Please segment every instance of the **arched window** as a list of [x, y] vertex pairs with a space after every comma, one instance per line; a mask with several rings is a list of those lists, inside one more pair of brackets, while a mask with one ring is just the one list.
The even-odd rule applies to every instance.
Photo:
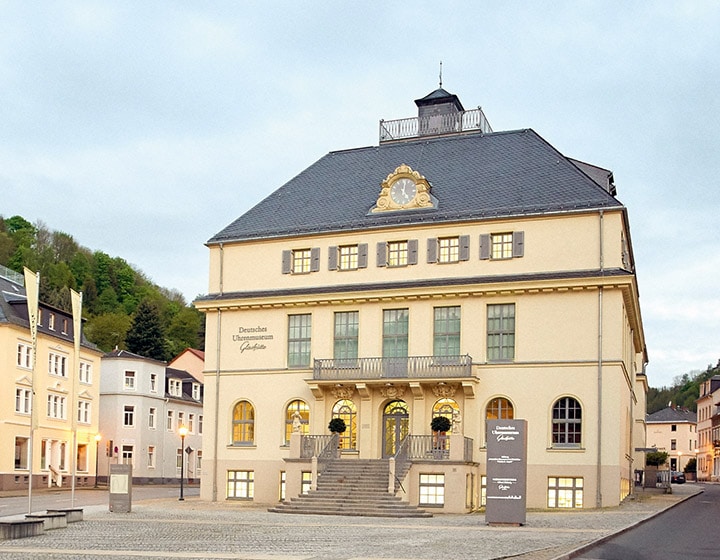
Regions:
[[233, 413], [233, 445], [238, 446], [246, 446], [254, 444], [254, 407], [247, 401], [240, 401], [234, 406]]
[[333, 407], [332, 418], [341, 418], [345, 421], [346, 427], [346, 431], [340, 435], [340, 449], [357, 449], [357, 429], [356, 425], [357, 419], [357, 410], [353, 400], [344, 399], [336, 402]]
[[514, 419], [514, 409], [512, 403], [506, 398], [499, 397], [491, 400], [488, 404], [486, 410], [486, 420], [505, 419]]
[[307, 403], [301, 400], [293, 400], [288, 406], [286, 410], [285, 428], [285, 443], [288, 444], [290, 440], [291, 433], [293, 432], [293, 426], [297, 414], [299, 418], [300, 426], [300, 433], [305, 434], [309, 433], [309, 407]]
[[579, 402], [575, 399], [571, 397], [564, 397], [557, 400], [553, 406], [552, 415], [552, 443], [554, 447], [579, 447], [581, 444], [581, 424], [582, 410]]
[[437, 400], [433, 407], [433, 417], [439, 416], [443, 416], [452, 422], [453, 421], [453, 417], [459, 415], [459, 406], [455, 400], [448, 398], [444, 398]]

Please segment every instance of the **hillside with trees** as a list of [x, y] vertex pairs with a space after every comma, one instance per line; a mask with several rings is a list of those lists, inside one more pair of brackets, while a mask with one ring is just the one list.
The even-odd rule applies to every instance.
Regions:
[[0, 264], [21, 274], [24, 266], [40, 274], [40, 299], [47, 304], [66, 311], [71, 311], [70, 289], [83, 293], [83, 316], [86, 321], [84, 329], [86, 337], [104, 351], [110, 351], [116, 347], [159, 360], [168, 360], [189, 347], [202, 349], [204, 345], [204, 320], [202, 314], [187, 303], [180, 292], [156, 286], [141, 272], [119, 257], [112, 257], [101, 251], [94, 251], [79, 245], [70, 234], [51, 230], [42, 222], [33, 224], [20, 216], [0, 217]]
[[692, 411], [696, 411], [696, 400], [699, 396], [699, 388], [702, 383], [715, 375], [720, 375], [720, 359], [715, 366], [709, 365], [705, 371], [693, 373], [687, 373], [674, 379], [673, 385], [669, 387], [654, 388], [650, 387], [648, 391], [647, 400], [647, 413], [651, 414], [669, 406], [668, 403], [678, 407], [685, 408]]

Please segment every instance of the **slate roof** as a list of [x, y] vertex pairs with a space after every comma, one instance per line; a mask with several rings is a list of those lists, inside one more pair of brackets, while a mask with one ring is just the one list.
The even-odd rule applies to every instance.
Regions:
[[666, 408], [646, 416], [646, 422], [655, 423], [697, 423], [697, 413], [685, 409], [668, 407]]
[[[442, 223], [604, 208], [622, 208], [622, 204], [612, 195], [607, 184], [600, 183], [598, 177], [611, 177], [611, 173], [586, 173], [588, 169], [561, 154], [532, 129], [484, 134], [479, 132], [438, 137], [421, 137], [369, 147], [331, 152], [300, 173], [210, 239], [207, 244], [256, 239], [305, 235], [317, 232], [337, 232], [428, 223]], [[432, 194], [439, 202], [437, 208], [372, 214], [382, 181], [401, 164], [406, 164], [426, 177], [432, 186]]]

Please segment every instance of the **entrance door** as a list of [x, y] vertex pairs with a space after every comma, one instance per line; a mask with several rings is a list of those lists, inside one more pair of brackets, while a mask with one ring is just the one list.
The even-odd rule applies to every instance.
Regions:
[[392, 401], [386, 405], [383, 414], [383, 458], [387, 458], [395, 455], [400, 444], [408, 434], [409, 430], [409, 416], [407, 404], [403, 401]]

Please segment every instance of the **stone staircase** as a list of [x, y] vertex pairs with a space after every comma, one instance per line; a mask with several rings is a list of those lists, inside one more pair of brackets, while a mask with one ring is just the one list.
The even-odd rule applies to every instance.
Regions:
[[[432, 517], [432, 514], [413, 506], [387, 491], [389, 472], [388, 460], [333, 460], [329, 463], [324, 473], [318, 478], [316, 490], [281, 503], [268, 511], [280, 513], [385, 517]], [[399, 473], [398, 478], [402, 479], [405, 473]]]

